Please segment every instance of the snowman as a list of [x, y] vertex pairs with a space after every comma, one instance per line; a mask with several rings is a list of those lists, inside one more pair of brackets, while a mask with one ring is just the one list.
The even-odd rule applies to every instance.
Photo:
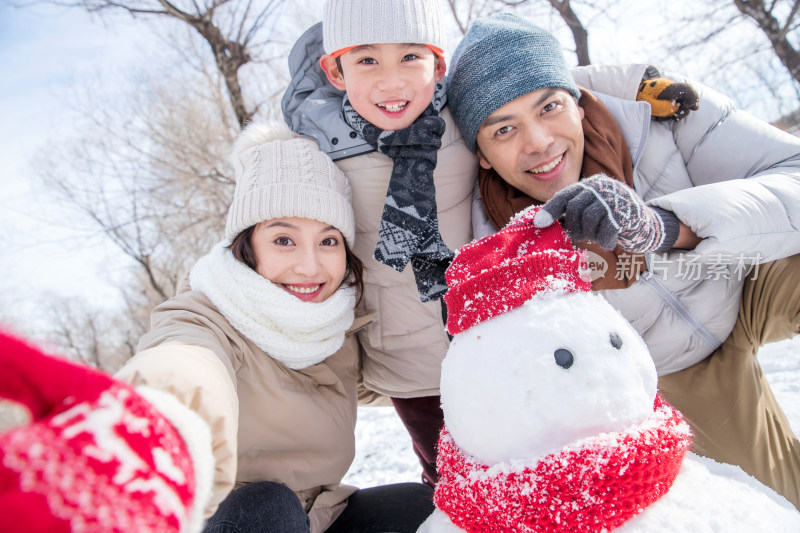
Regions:
[[709, 532], [800, 532], [800, 513], [782, 497], [732, 465], [723, 465], [690, 453], [691, 431], [678, 412], [657, 396], [655, 367], [644, 342], [626, 320], [602, 297], [591, 292], [585, 252], [576, 250], [558, 224], [542, 229], [533, 227], [532, 212], [525, 212], [501, 231], [461, 248], [447, 272], [448, 330], [454, 337], [442, 366], [441, 395], [445, 425], [440, 438], [437, 465], [441, 476], [434, 495], [436, 510], [419, 529], [419, 533], [480, 532]]

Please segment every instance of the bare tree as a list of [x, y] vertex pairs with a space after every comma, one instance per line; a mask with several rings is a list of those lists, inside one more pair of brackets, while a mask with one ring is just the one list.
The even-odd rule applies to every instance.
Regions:
[[[629, 29], [632, 23], [641, 24], [634, 33], [639, 40], [634, 51], [619, 50], [615, 55], [627, 60], [644, 61], [689, 75], [732, 96], [739, 105], [767, 119], [774, 119], [782, 115], [789, 115], [796, 110], [800, 101], [800, 35], [798, 15], [800, 0], [709, 0], [705, 2], [678, 1], [668, 9], [631, 0], [619, 1], [603, 0], [448, 0], [448, 4], [461, 34], [475, 18], [501, 10], [513, 10], [559, 36], [562, 22], [570, 31], [575, 44], [575, 52], [578, 65], [590, 64], [592, 56], [589, 41], [590, 31], [598, 32], [609, 19], [614, 26]], [[540, 10], [546, 6], [559, 17], [555, 22]], [[638, 16], [635, 21], [628, 17], [633, 11]]]
[[665, 12], [664, 29], [660, 36], [654, 36], [654, 41], [666, 44], [664, 58], [671, 63], [680, 62], [681, 70], [729, 94], [743, 107], [767, 119], [773, 119], [796, 110], [800, 99], [800, 83], [797, 76], [799, 62], [796, 42], [800, 40], [797, 11], [800, 3], [796, 0], [773, 0], [767, 3], [757, 0], [710, 0], [706, 2], [692, 4], [692, 11], [678, 10]]
[[59, 195], [64, 204], [80, 212], [90, 220], [92, 229], [100, 231], [141, 269], [157, 297], [164, 299], [173, 294], [178, 280], [175, 268], [182, 266], [161, 260], [167, 250], [176, 250], [190, 262], [219, 235], [234, 181], [226, 162], [227, 148], [238, 130], [219, 120], [221, 101], [209, 106], [208, 95], [192, 94], [192, 88], [199, 86], [184, 79], [166, 79], [159, 76], [150, 87], [136, 87], [123, 99], [128, 105], [112, 104], [93, 94], [86, 94], [81, 113], [85, 121], [82, 137], [50, 147], [40, 155], [38, 170], [48, 189]]
[[[798, 11], [800, 7], [800, 0], [795, 0], [788, 2], [781, 2], [773, 0], [767, 5], [761, 0], [733, 0], [734, 5], [744, 15], [753, 20], [769, 41], [776, 55], [796, 82], [800, 82], [800, 53], [794, 45], [790, 42], [789, 37], [790, 32], [796, 32], [798, 25]], [[781, 11], [785, 11], [780, 21]]]
[[561, 17], [572, 33], [576, 48], [576, 54], [578, 61], [578, 65], [582, 66], [591, 64], [589, 52], [588, 36], [588, 32], [572, 7], [570, 0], [547, 0], [553, 9], [558, 12]]
[[46, 334], [47, 338], [62, 349], [63, 354], [96, 368], [103, 368], [103, 362], [107, 359], [103, 345], [114, 332], [109, 330], [103, 323], [102, 316], [87, 306], [83, 300], [77, 299], [53, 296], [50, 300], [50, 305], [43, 311], [50, 317], [50, 326]]
[[[75, 105], [81, 116], [81, 136], [49, 145], [38, 157], [37, 173], [45, 188], [87, 223], [72, 222], [77, 232], [100, 234], [120, 250], [131, 263], [116, 275], [123, 305], [113, 322], [110, 318], [101, 320], [86, 307], [62, 306], [54, 310], [61, 318], [52, 320], [59, 346], [96, 366], [107, 367], [111, 351], [124, 358], [135, 353], [136, 339], [147, 330], [149, 312], [156, 305], [174, 294], [191, 264], [219, 240], [234, 182], [227, 160], [228, 148], [239, 129], [226, 100], [226, 92], [200, 73], [173, 68], [157, 73], [146, 85], [133, 86], [119, 98], [107, 101], [91, 92]], [[98, 344], [105, 337], [117, 343], [113, 351], [105, 343], [102, 350], [83, 339], [86, 331], [95, 331]], [[74, 338], [75, 324], [82, 322], [79, 339]], [[113, 326], [118, 334], [100, 330]]]
[[258, 111], [258, 106], [249, 105], [243, 93], [240, 77], [242, 67], [253, 60], [253, 55], [270, 42], [269, 35], [285, 0], [265, 0], [260, 4], [253, 0], [206, 0], [201, 2], [190, 0], [43, 0], [53, 4], [84, 8], [91, 13], [102, 13], [108, 11], [122, 11], [134, 17], [157, 17], [179, 21], [194, 30], [210, 48], [217, 69], [224, 81], [229, 100], [240, 127], [244, 127]]
[[[135, 353], [135, 344], [138, 338], [131, 338], [132, 332], [125, 316], [116, 309], [108, 309], [90, 302], [84, 296], [69, 296], [45, 290], [32, 299], [30, 294], [25, 295], [25, 302], [17, 301], [0, 311], [0, 326], [5, 333], [25, 339], [40, 346], [47, 352], [67, 357], [71, 359], [108, 372], [113, 372], [119, 369], [126, 360]], [[17, 311], [26, 303], [35, 305], [35, 318], [19, 321], [8, 310], [13, 309]], [[6, 294], [3, 298], [3, 304], [10, 303], [14, 300]], [[121, 348], [132, 344], [133, 349]]]
[[[112, 277], [121, 297], [120, 308], [112, 312], [75, 301], [48, 303], [46, 325], [39, 329], [36, 336], [57, 344], [66, 354], [110, 370], [135, 352], [138, 339], [148, 328], [151, 309], [175, 293], [193, 262], [219, 240], [235, 182], [227, 161], [229, 147], [241, 128], [256, 116], [272, 117], [279, 114], [275, 103], [286, 84], [285, 62], [290, 42], [281, 42], [291, 31], [278, 22], [284, 0], [212, 0], [171, 2], [167, 0], [42, 0], [46, 3], [84, 8], [91, 13], [124, 13], [151, 22], [141, 29], [156, 29], [164, 51], [141, 71], [122, 80], [116, 91], [99, 92], [115, 80], [99, 77], [95, 85], [77, 96], [73, 105], [77, 115], [75, 138], [52, 141], [37, 156], [36, 171], [42, 185], [60, 204], [77, 215], [69, 220], [77, 235], [97, 236], [114, 245], [128, 261], [127, 266], [118, 267]], [[254, 90], [245, 98], [247, 87]]]
[[[588, 37], [588, 31], [573, 8], [573, 2], [567, 0], [446, 0], [451, 14], [461, 35], [465, 34], [469, 27], [475, 19], [487, 16], [500, 11], [518, 11], [533, 20], [540, 19], [545, 6], [558, 14], [561, 20], [569, 28], [575, 43], [575, 52], [579, 65], [590, 65], [590, 59]], [[593, 5], [587, 1], [586, 5]]]
[[496, 0], [446, 0], [447, 5], [459, 32], [463, 36], [475, 19], [487, 16], [500, 10], [502, 6], [497, 4], [507, 5], [504, 2]]

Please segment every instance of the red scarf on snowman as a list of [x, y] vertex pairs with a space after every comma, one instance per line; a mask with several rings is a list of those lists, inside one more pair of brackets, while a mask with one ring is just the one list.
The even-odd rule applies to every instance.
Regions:
[[558, 452], [528, 463], [488, 466], [463, 453], [445, 428], [441, 433], [437, 463], [440, 478], [434, 494], [435, 505], [447, 514], [453, 523], [471, 533], [480, 532], [600, 532], [616, 528], [668, 492], [677, 475], [691, 440], [689, 426], [673, 408], [657, 396], [653, 414], [643, 422], [619, 432], [602, 434], [564, 447]]
[[[607, 531], [619, 526], [665, 494], [672, 485], [691, 442], [690, 427], [673, 408], [657, 396], [653, 413], [645, 420], [622, 431], [602, 434], [567, 445], [558, 452], [526, 462], [488, 466], [465, 454], [445, 429], [441, 432], [437, 462], [440, 477], [434, 496], [435, 505], [447, 514], [453, 523], [469, 532], [594, 532]], [[557, 222], [546, 228], [535, 228], [532, 221], [538, 207], [522, 213], [501, 231], [460, 248], [446, 275], [449, 289], [444, 298], [448, 308], [447, 330], [455, 335], [481, 322], [520, 306], [534, 295], [548, 292], [563, 293], [591, 290], [585, 251], [576, 249]]]

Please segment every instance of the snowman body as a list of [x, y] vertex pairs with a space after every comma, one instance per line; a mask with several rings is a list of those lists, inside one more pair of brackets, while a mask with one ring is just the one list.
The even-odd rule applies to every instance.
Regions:
[[[467, 476], [512, 475], [552, 457], [564, 457], [565, 450], [595, 447], [616, 435], [639, 435], [653, 418], [657, 379], [655, 369], [647, 347], [632, 326], [601, 296], [587, 292], [565, 292], [557, 290], [540, 292], [520, 306], [456, 333], [442, 366], [441, 395], [447, 433], [462, 456], [482, 465], [482, 469]], [[678, 471], [647, 506], [614, 527], [620, 532], [800, 531], [800, 514], [787, 501], [734, 466], [720, 464], [684, 451], [679, 452], [683, 460]], [[444, 533], [464, 531], [439, 507], [418, 530], [423, 533]], [[548, 497], [546, 488], [527, 488], [508, 492], [508, 498]], [[496, 528], [474, 529], [484, 531], [546, 531], [512, 521]], [[561, 522], [560, 531], [603, 531], [591, 525]], [[574, 506], [593, 506], [590, 496], [579, 495]], [[437, 508], [447, 491], [437, 488]], [[672, 433], [689, 430], [683, 421]]]

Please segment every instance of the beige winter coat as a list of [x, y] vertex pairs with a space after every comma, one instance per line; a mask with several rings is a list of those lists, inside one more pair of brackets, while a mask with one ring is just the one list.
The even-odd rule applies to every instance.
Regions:
[[[360, 313], [374, 315], [374, 320], [358, 334], [364, 351], [363, 363], [363, 383], [370, 389], [394, 397], [419, 397], [439, 394], [440, 366], [449, 344], [443, 321], [443, 305], [441, 300], [424, 303], [420, 301], [412, 269], [409, 263], [402, 273], [373, 259], [384, 203], [393, 165], [392, 159], [377, 152], [366, 154], [337, 161], [337, 165], [345, 172], [351, 184], [356, 222], [355, 254], [365, 263], [365, 290]], [[434, 175], [439, 229], [445, 243], [453, 251], [472, 240], [470, 216], [473, 187], [477, 173], [477, 158], [465, 145], [449, 111], [446, 106], [441, 114], [446, 125]]]
[[120, 370], [117, 377], [136, 385], [148, 385], [171, 393], [201, 416], [211, 428], [215, 463], [213, 496], [205, 512], [209, 517], [234, 486], [253, 481], [274, 481], [283, 483], [296, 492], [309, 515], [313, 532], [324, 531], [344, 509], [347, 497], [357, 489], [340, 484], [354, 457], [354, 431], [356, 419], [356, 385], [358, 370], [358, 347], [354, 333], [370, 319], [357, 317], [342, 348], [322, 362], [300, 370], [292, 370], [272, 358], [233, 328], [206, 297], [195, 291], [187, 291], [172, 298], [153, 310], [151, 331], [140, 340], [139, 353]]

